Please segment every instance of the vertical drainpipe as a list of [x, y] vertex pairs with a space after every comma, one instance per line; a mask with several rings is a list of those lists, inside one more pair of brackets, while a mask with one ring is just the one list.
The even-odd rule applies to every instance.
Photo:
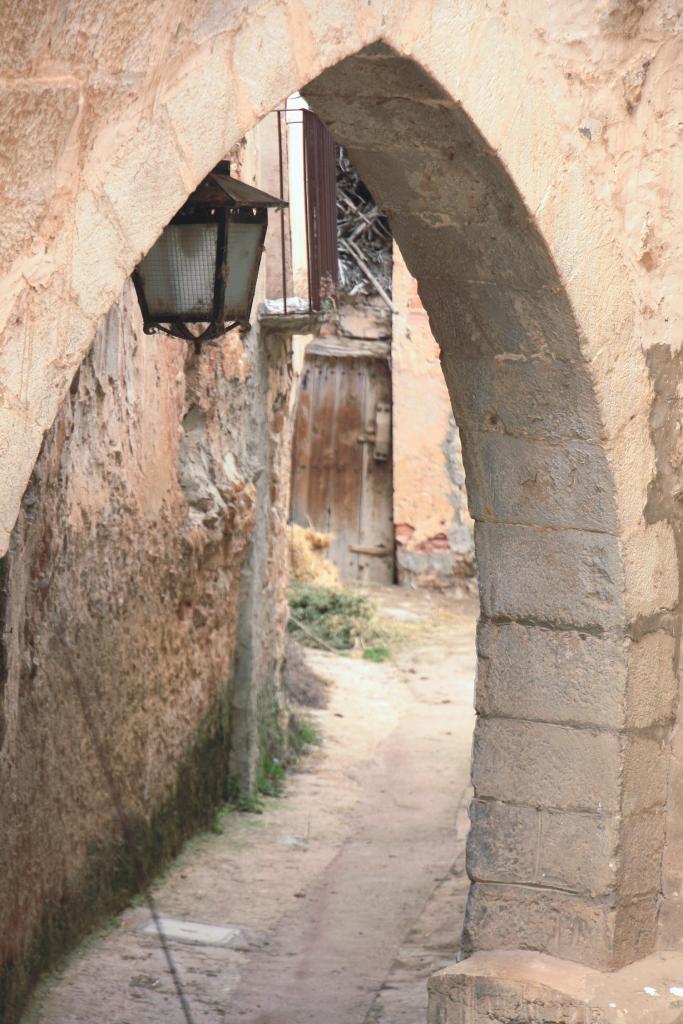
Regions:
[[304, 159], [303, 116], [302, 111], [308, 109], [307, 102], [296, 92], [286, 101], [286, 111], [289, 195], [289, 210], [292, 268], [293, 288], [295, 296], [308, 299], [308, 268], [306, 226], [306, 200], [304, 182]]

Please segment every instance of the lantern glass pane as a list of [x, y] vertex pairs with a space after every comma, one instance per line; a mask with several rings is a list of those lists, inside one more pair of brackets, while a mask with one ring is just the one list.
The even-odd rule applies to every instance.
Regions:
[[227, 264], [228, 271], [225, 296], [225, 319], [248, 320], [250, 311], [250, 302], [255, 280], [260, 262], [260, 248], [263, 232], [263, 223], [250, 223], [230, 222], [228, 226]]
[[217, 237], [217, 224], [204, 224], [172, 224], [167, 226], [161, 236], [142, 261], [139, 268], [150, 318], [163, 320], [164, 316], [197, 321], [210, 321], [213, 315]]

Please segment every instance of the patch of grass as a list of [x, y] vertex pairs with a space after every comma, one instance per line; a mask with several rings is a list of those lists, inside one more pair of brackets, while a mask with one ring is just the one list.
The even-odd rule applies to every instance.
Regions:
[[257, 795], [245, 795], [240, 797], [234, 806], [236, 811], [243, 813], [258, 814], [262, 814], [264, 809], [264, 803]]
[[[230, 795], [224, 809], [225, 812], [235, 811], [240, 813], [263, 814], [264, 804], [257, 793], [244, 793], [235, 777], [231, 777]], [[221, 821], [220, 826], [223, 827]]]
[[294, 758], [299, 758], [307, 746], [317, 746], [321, 745], [322, 741], [320, 734], [310, 719], [300, 716], [293, 712], [290, 714], [289, 727], [289, 747]]
[[[233, 811], [244, 813], [259, 814], [263, 813], [264, 803], [257, 794], [247, 794], [242, 791], [238, 777], [229, 774], [225, 788], [226, 794], [226, 803], [220, 808], [212, 830], [218, 834], [222, 834], [224, 830], [222, 820], [223, 816]], [[217, 832], [216, 824], [221, 831]]]
[[343, 651], [376, 645], [384, 638], [384, 631], [377, 621], [374, 603], [369, 597], [346, 588], [309, 585], [292, 582], [289, 593], [290, 617], [287, 630], [300, 642], [310, 647]]
[[223, 835], [224, 833], [223, 819], [231, 812], [232, 808], [231, 804], [225, 804], [215, 810], [215, 812], [211, 827], [212, 832], [217, 835]]
[[278, 797], [282, 796], [284, 779], [286, 775], [286, 770], [279, 758], [266, 754], [261, 757], [259, 767], [257, 778], [257, 788], [259, 793], [265, 796]]
[[260, 750], [253, 793], [244, 791], [237, 776], [230, 774], [226, 780], [224, 789], [226, 804], [216, 812], [211, 828], [215, 834], [224, 834], [223, 816], [231, 811], [254, 814], [262, 814], [265, 808], [263, 797], [278, 798], [283, 795], [287, 772], [297, 761], [308, 746], [319, 744], [321, 739], [313, 723], [308, 719], [287, 711], [276, 700], [271, 690], [265, 688], [258, 698], [259, 734], [259, 746]]
[[389, 659], [390, 655], [389, 647], [381, 646], [366, 647], [363, 652], [363, 658], [370, 661], [377, 662], [383, 662]]

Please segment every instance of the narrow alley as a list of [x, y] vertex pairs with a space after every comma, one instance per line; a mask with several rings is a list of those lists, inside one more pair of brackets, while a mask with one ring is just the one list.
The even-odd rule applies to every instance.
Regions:
[[[323, 738], [288, 780], [283, 799], [267, 798], [263, 815], [230, 813], [222, 819], [223, 835], [203, 835], [190, 843], [154, 892], [195, 1020], [247, 1021], [262, 1024], [313, 1022], [414, 1024], [425, 1019], [427, 976], [454, 959], [467, 890], [464, 862], [474, 663], [474, 602], [391, 588], [381, 592], [385, 615], [404, 621], [407, 635], [392, 661], [379, 663], [308, 650], [306, 662], [327, 683], [325, 709], [307, 711]], [[88, 1024], [102, 1018], [110, 1024], [179, 1024], [183, 1020], [146, 907], [130, 907], [110, 928], [81, 947], [58, 975], [44, 983], [27, 1015], [25, 1024]]]

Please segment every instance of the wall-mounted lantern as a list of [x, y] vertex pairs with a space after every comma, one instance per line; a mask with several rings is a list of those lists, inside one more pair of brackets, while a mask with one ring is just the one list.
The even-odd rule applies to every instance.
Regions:
[[[213, 339], [236, 327], [248, 324], [268, 221], [268, 209], [287, 206], [285, 202], [229, 176], [229, 165], [222, 163], [207, 176], [190, 196], [134, 271], [133, 278], [142, 313], [145, 333], [162, 332], [196, 344]], [[202, 332], [194, 335], [188, 324], [207, 324]]]

